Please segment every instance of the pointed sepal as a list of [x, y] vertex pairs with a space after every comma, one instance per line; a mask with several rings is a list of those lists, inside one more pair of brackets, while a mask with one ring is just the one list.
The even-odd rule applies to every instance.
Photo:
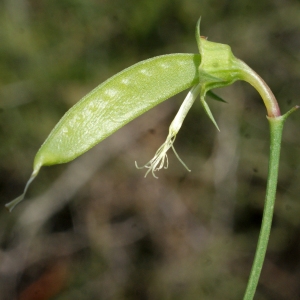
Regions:
[[222, 98], [213, 92], [212, 91], [208, 91], [207, 94], [208, 96], [214, 100], [225, 103], [229, 103], [226, 101]]
[[217, 124], [209, 107], [205, 100], [205, 95], [202, 95], [200, 98], [201, 103], [203, 106], [205, 111], [210, 119], [216, 127], [219, 132], [220, 130]]
[[200, 31], [200, 27], [201, 17], [200, 17], [196, 25], [196, 29], [195, 34], [196, 40], [198, 47], [199, 52], [201, 55], [201, 40]]

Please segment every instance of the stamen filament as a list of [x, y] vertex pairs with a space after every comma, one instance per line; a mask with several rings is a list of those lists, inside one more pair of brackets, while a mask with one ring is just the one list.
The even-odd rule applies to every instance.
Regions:
[[180, 108], [171, 124], [169, 128], [169, 133], [166, 140], [159, 148], [152, 159], [142, 167], [138, 167], [137, 163], [135, 161], [135, 166], [139, 169], [144, 168], [148, 169], [145, 175], [145, 178], [151, 170], [153, 177], [158, 178], [154, 173], [162, 169], [167, 169], [169, 164], [167, 152], [171, 147], [178, 159], [186, 169], [190, 172], [190, 170], [182, 160], [179, 156], [174, 147], [173, 144], [185, 118], [189, 110], [200, 92], [201, 86], [199, 83], [190, 90], [183, 102]]

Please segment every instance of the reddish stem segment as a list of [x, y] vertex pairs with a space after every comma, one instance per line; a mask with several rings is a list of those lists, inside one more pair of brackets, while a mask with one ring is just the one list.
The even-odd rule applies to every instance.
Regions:
[[253, 70], [241, 60], [237, 59], [236, 62], [240, 73], [241, 79], [249, 83], [250, 84], [258, 91], [262, 98], [266, 107], [268, 115], [268, 117], [273, 118], [275, 118], [281, 116], [281, 114], [279, 106], [277, 101], [274, 95], [269, 87], [263, 79]]

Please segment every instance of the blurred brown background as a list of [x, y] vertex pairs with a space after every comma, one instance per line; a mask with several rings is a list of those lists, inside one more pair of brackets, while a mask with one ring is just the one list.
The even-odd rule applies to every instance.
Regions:
[[[140, 117], [72, 163], [43, 169], [30, 188], [25, 200], [9, 215], [3, 205], [21, 193], [30, 174], [35, 153], [64, 112], [94, 87], [115, 73], [141, 60], [166, 53], [197, 53], [194, 32], [197, 19], [202, 16], [201, 33], [213, 41], [229, 44], [236, 56], [244, 60], [266, 80], [276, 96], [283, 113], [300, 102], [300, 2], [286, 0], [236, 1], [214, 0], [210, 1], [182, 0], [98, 0], [2, 0], [0, 4], [0, 189], [2, 208], [0, 212], [0, 299], [42, 300], [91, 299], [171, 299], [242, 299], [251, 267], [261, 221], [266, 183], [269, 141], [265, 109], [257, 93], [251, 86], [240, 82], [215, 92], [227, 100], [228, 104], [208, 101], [221, 129], [218, 133], [197, 101], [188, 116], [176, 140], [175, 146], [179, 155], [192, 170], [189, 174], [170, 151], [169, 155], [170, 169], [159, 172], [157, 181], [149, 175], [145, 180], [143, 170], [137, 170], [134, 165], [135, 160], [141, 165], [149, 160], [166, 137], [169, 125], [186, 93], [182, 93]], [[255, 299], [265, 300], [300, 299], [300, 166], [300, 116], [298, 111], [290, 117], [284, 130], [279, 182], [272, 233], [265, 263]]]

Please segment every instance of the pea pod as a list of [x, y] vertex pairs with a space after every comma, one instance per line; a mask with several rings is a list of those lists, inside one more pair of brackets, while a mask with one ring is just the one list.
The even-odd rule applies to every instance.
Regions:
[[83, 98], [66, 113], [52, 131], [40, 148], [35, 157], [33, 167], [33, 172], [24, 190], [23, 194], [6, 205], [10, 211], [23, 199], [29, 185], [36, 176], [42, 166], [47, 166], [69, 162], [84, 153], [127, 123], [158, 104], [176, 94], [194, 85], [199, 81], [198, 74], [198, 67], [200, 64], [200, 54], [171, 54], [157, 57], [140, 62], [124, 70], [102, 83]]

